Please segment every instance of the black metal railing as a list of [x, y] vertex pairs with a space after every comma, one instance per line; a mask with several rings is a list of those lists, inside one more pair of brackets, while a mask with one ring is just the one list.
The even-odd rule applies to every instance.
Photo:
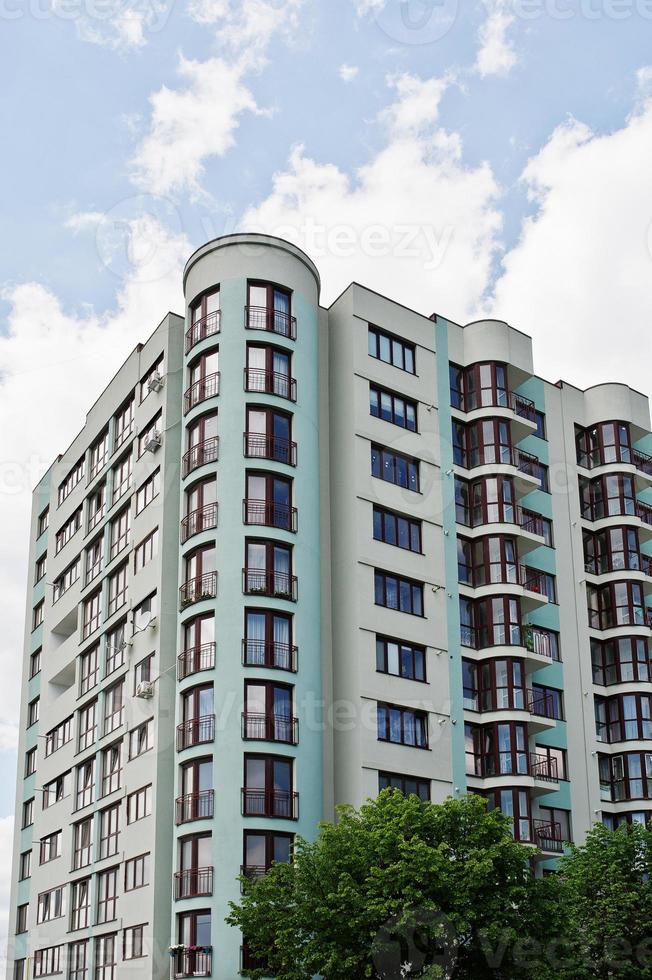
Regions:
[[297, 601], [298, 577], [287, 573], [273, 570], [250, 568], [242, 568], [243, 592], [248, 595], [260, 595]]
[[204, 896], [209, 896], [213, 894], [213, 867], [206, 867], [204, 868], [192, 868], [176, 872], [174, 875], [174, 893], [175, 899], [180, 899]]
[[212, 502], [187, 514], [181, 521], [181, 532], [180, 536], [182, 545], [192, 536], [202, 531], [217, 528], [218, 506], [217, 502]]
[[180, 607], [182, 611], [187, 606], [203, 599], [215, 598], [217, 590], [217, 572], [213, 571], [204, 575], [195, 577], [186, 581], [180, 588], [179, 592], [180, 598]]
[[299, 794], [295, 792], [249, 788], [245, 787], [241, 792], [241, 798], [242, 814], [246, 816], [270, 817], [274, 818], [298, 819]]
[[214, 741], [215, 733], [215, 714], [199, 716], [182, 723], [177, 726], [177, 733], [176, 746], [178, 751], [197, 745], [209, 743]]
[[242, 642], [242, 666], [254, 666], [296, 672], [297, 668], [298, 648], [286, 643], [245, 638]]
[[268, 526], [295, 532], [297, 531], [298, 517], [297, 508], [288, 505], [260, 499], [244, 498], [243, 503], [243, 520], [245, 524], [252, 524]]
[[207, 314], [194, 322], [186, 332], [185, 337], [185, 353], [187, 354], [197, 343], [206, 338], [214, 335], [220, 332], [221, 316], [221, 310], [216, 310]]
[[177, 657], [177, 677], [180, 681], [193, 674], [214, 668], [215, 664], [216, 642], [211, 642], [186, 649]]
[[294, 745], [298, 744], [298, 719], [292, 716], [277, 714], [266, 714], [242, 712], [242, 738], [246, 740], [259, 740], [285, 743]]
[[272, 394], [296, 402], [297, 392], [297, 385], [296, 380], [282, 373], [256, 368], [246, 367], [244, 371], [244, 390], [250, 392]]
[[245, 328], [267, 331], [292, 339], [296, 339], [296, 318], [285, 312], [271, 307], [255, 306], [250, 305], [245, 307]]
[[219, 456], [219, 437], [213, 436], [191, 447], [182, 457], [182, 476], [186, 476], [195, 469], [203, 465], [217, 461]]
[[206, 977], [212, 975], [212, 947], [173, 949], [171, 953], [172, 967], [172, 974], [174, 978], [183, 978]]
[[219, 394], [220, 373], [216, 372], [200, 379], [188, 388], [184, 393], [184, 414], [188, 412], [190, 409], [204, 401]]
[[211, 819], [214, 815], [214, 789], [209, 789], [194, 793], [186, 794], [177, 798], [175, 802], [175, 808], [176, 812], [175, 817], [177, 825], [203, 819]]
[[251, 432], [244, 432], [243, 437], [244, 446], [243, 450], [245, 457], [265, 459], [296, 466], [297, 456], [297, 443], [290, 440], [273, 435]]

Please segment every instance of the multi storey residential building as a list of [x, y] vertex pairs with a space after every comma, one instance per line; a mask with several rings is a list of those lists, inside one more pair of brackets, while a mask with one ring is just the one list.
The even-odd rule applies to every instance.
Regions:
[[581, 840], [593, 822], [647, 821], [652, 815], [652, 687], [648, 598], [652, 585], [652, 443], [647, 399], [624, 385], [606, 383], [584, 391], [535, 376], [530, 338], [500, 321], [480, 321], [462, 327], [437, 315], [427, 317], [354, 283], [327, 310], [319, 306], [319, 273], [310, 258], [288, 242], [260, 235], [231, 235], [206, 244], [189, 259], [184, 276], [186, 319], [171, 314], [129, 358], [89, 412], [83, 430], [33, 491], [8, 976], [14, 980], [63, 974], [71, 980], [210, 976], [230, 980], [249, 962], [246, 943], [223, 919], [241, 891], [237, 875], [262, 876], [273, 861], [289, 860], [295, 834], [310, 838], [339, 801], [359, 805], [387, 785], [436, 801], [474, 791], [511, 816], [516, 837], [531, 846], [537, 872], [552, 868], [566, 840]]

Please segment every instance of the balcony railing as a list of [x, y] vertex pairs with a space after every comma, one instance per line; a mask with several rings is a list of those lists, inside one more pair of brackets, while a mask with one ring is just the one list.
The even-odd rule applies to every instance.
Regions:
[[269, 436], [261, 433], [245, 432], [243, 436], [244, 452], [245, 457], [265, 459], [296, 466], [297, 450], [297, 443], [292, 441], [272, 435]]
[[200, 645], [186, 649], [177, 657], [177, 678], [180, 681], [193, 674], [214, 668], [215, 664], [216, 642], [211, 642], [206, 644]]
[[520, 564], [518, 574], [519, 582], [525, 590], [543, 595], [544, 597], [548, 596], [547, 580], [544, 573], [534, 568]]
[[537, 779], [549, 782], [558, 782], [558, 770], [557, 759], [542, 754], [532, 753], [530, 756], [530, 771], [532, 776]]
[[184, 477], [197, 468], [203, 465], [215, 462], [219, 456], [219, 437], [215, 436], [203, 441], [190, 448], [182, 457], [182, 474]]
[[478, 650], [498, 646], [523, 646], [523, 629], [517, 624], [497, 624], [492, 627], [477, 627], [461, 624], [461, 642], [463, 646]]
[[255, 306], [245, 306], [245, 328], [272, 332], [290, 339], [296, 339], [296, 318], [283, 311], [267, 307]]
[[297, 508], [271, 501], [246, 498], [243, 501], [243, 520], [245, 524], [263, 525], [296, 532], [298, 521], [298, 515]]
[[631, 455], [632, 461], [638, 470], [649, 476], [652, 476], [652, 456], [651, 456], [636, 449], [631, 449]]
[[256, 368], [244, 368], [244, 391], [271, 394], [296, 402], [296, 380], [282, 373]]
[[528, 711], [535, 716], [542, 717], [554, 720], [562, 720], [560, 712], [558, 711], [557, 704], [552, 695], [546, 692], [528, 691]]
[[217, 310], [209, 313], [205, 316], [194, 322], [186, 332], [185, 337], [185, 352], [186, 354], [198, 343], [205, 338], [219, 333], [221, 320], [221, 311]]
[[207, 867], [203, 868], [192, 868], [174, 873], [174, 891], [175, 899], [182, 899], [203, 896], [211, 896], [213, 893], [213, 867]]
[[179, 592], [180, 598], [180, 605], [181, 611], [189, 605], [204, 599], [215, 598], [217, 590], [217, 572], [215, 571], [187, 580], [180, 588]]
[[605, 460], [600, 450], [596, 448], [587, 452], [579, 451], [577, 457], [578, 465], [588, 470], [602, 466], [617, 466], [621, 464], [634, 465], [638, 471], [652, 477], [652, 457], [639, 450], [622, 446], [618, 454], [619, 458]]
[[523, 638], [524, 644], [527, 650], [539, 655], [545, 656], [553, 660], [559, 660], [557, 640], [555, 635], [531, 625], [526, 624], [523, 631]]
[[199, 380], [189, 387], [184, 393], [184, 414], [198, 404], [206, 400], [219, 394], [220, 373], [216, 372]]
[[243, 592], [248, 595], [260, 595], [297, 601], [298, 580], [296, 576], [284, 572], [262, 569], [242, 568], [243, 582]]
[[516, 415], [527, 419], [532, 422], [536, 422], [536, 410], [535, 403], [530, 399], [515, 392], [500, 388], [483, 389], [481, 401], [475, 396], [476, 403], [471, 402], [469, 397], [458, 391], [456, 401], [460, 410], [466, 413], [486, 408], [510, 408]]
[[178, 751], [197, 745], [209, 743], [214, 741], [215, 731], [215, 714], [203, 715], [182, 723], [177, 726], [177, 735], [176, 746]]
[[547, 821], [539, 819], [533, 819], [533, 828], [536, 843], [541, 850], [559, 853], [563, 853], [563, 839], [561, 827], [560, 823]]
[[174, 949], [171, 954], [172, 962], [172, 974], [174, 978], [208, 977], [212, 975], [212, 947], [202, 947], [195, 949], [190, 947], [182, 950]]
[[298, 744], [298, 721], [297, 717], [275, 714], [263, 714], [242, 712], [242, 738], [246, 740], [258, 740], [278, 742], [294, 745]]
[[291, 819], [298, 819], [299, 794], [295, 792], [248, 788], [241, 789], [241, 797], [242, 815], [247, 816], [252, 816]]
[[177, 798], [175, 802], [176, 813], [175, 817], [177, 825], [203, 819], [211, 819], [214, 815], [214, 789], [209, 789], [193, 793], [184, 795]]
[[520, 472], [536, 479], [540, 479], [540, 460], [535, 456], [518, 449], [515, 452], [515, 464]]
[[641, 502], [637, 502], [637, 515], [642, 522], [648, 525], [652, 525], [652, 507], [648, 505]]
[[285, 643], [253, 639], [242, 639], [242, 666], [254, 666], [296, 672], [297, 666], [298, 648]]
[[457, 505], [456, 510], [456, 522], [470, 528], [474, 527], [487, 526], [498, 523], [513, 524], [517, 525], [528, 532], [544, 538], [544, 522], [542, 516], [518, 506], [508, 508], [506, 513], [497, 512], [495, 516], [483, 511], [477, 515], [478, 519], [476, 521], [474, 512], [476, 508]]
[[181, 544], [185, 543], [192, 536], [202, 531], [217, 528], [218, 506], [217, 502], [212, 502], [199, 509], [192, 511], [183, 518], [181, 522]]

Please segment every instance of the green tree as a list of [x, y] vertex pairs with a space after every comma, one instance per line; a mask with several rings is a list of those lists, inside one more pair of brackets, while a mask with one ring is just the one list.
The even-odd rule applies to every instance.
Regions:
[[556, 881], [535, 879], [528, 864], [533, 850], [514, 841], [510, 821], [497, 810], [487, 811], [485, 801], [476, 795], [433, 805], [388, 789], [357, 811], [347, 806], [340, 807], [336, 824], [322, 824], [316, 842], [297, 841], [293, 864], [275, 864], [258, 883], [245, 883], [242, 901], [232, 904], [228, 922], [240, 928], [247, 939], [251, 955], [265, 960], [267, 966], [247, 971], [251, 978], [273, 976], [280, 980], [308, 980], [318, 973], [327, 980], [398, 980], [402, 977], [443, 978], [487, 978], [551, 977], [533, 944], [556, 920]]

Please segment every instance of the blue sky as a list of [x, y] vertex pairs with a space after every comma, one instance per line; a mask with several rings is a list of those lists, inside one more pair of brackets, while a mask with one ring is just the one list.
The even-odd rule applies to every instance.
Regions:
[[180, 272], [186, 256], [207, 238], [239, 228], [262, 229], [290, 237], [310, 250], [322, 270], [326, 304], [354, 277], [428, 314], [435, 310], [461, 322], [491, 313], [534, 335], [536, 364], [543, 376], [586, 384], [621, 379], [649, 392], [652, 243], [652, 0], [483, 0], [456, 5], [450, 0], [177, 0], [1, 0], [0, 119], [3, 133], [0, 262], [0, 412], [4, 423], [0, 475], [4, 551], [0, 563], [3, 633], [0, 650], [0, 853], [8, 840], [13, 802], [19, 659], [22, 640], [29, 490], [81, 426], [85, 410], [135, 344], [147, 336], [169, 308], [181, 311]]

